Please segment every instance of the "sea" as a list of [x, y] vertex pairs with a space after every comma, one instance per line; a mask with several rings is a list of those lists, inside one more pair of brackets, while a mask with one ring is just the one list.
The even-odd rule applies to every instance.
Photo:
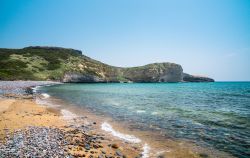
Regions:
[[[43, 94], [47, 98], [49, 96], [58, 98], [72, 104], [80, 109], [86, 109], [97, 115], [106, 116], [111, 118], [117, 122], [129, 123], [129, 130], [154, 131], [160, 131], [160, 133], [168, 138], [179, 140], [189, 140], [200, 146], [214, 149], [228, 153], [234, 157], [245, 158], [250, 158], [250, 82], [211, 82], [209, 83], [94, 83], [69, 83], [51, 86], [39, 87], [39, 92]], [[103, 126], [109, 126], [106, 121]]]

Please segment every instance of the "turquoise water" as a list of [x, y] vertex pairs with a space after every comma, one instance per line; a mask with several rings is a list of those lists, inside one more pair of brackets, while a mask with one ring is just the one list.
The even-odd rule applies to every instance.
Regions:
[[167, 137], [182, 138], [193, 140], [199, 145], [212, 147], [230, 153], [235, 156], [245, 158], [250, 156], [250, 82], [216, 82], [214, 83], [148, 83], [120, 84], [116, 83], [98, 84], [67, 84], [48, 87], [43, 87], [42, 90], [50, 95], [64, 99], [79, 106], [87, 108], [98, 114], [104, 114], [109, 116], [118, 121], [128, 121], [133, 122], [130, 129], [149, 130], [162, 130]]

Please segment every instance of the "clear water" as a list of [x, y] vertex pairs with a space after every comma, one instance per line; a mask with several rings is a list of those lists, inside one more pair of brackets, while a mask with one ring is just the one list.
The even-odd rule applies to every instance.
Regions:
[[135, 126], [131, 127], [142, 130], [146, 130], [152, 127], [162, 131], [168, 136], [175, 138], [183, 138], [193, 140], [198, 144], [215, 148], [232, 154], [237, 157], [250, 157], [250, 82], [216, 82], [214, 83], [145, 83], [123, 84], [114, 83], [102, 84], [70, 84], [58, 85], [50, 87], [43, 87], [42, 90], [49, 94], [66, 100], [77, 105], [90, 109], [96, 113], [106, 114], [119, 121], [132, 121]]

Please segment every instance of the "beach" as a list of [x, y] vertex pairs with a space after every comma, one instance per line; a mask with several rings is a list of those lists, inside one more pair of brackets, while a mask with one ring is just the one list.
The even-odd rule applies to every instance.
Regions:
[[[121, 141], [110, 141], [110, 139], [94, 131], [92, 126], [96, 126], [96, 122], [89, 122], [86, 125], [86, 117], [72, 117], [68, 111], [64, 111], [64, 117], [59, 109], [38, 105], [35, 100], [35, 94], [29, 94], [25, 92], [27, 88], [31, 88], [35, 86], [57, 84], [59, 83], [33, 82], [31, 83], [27, 82], [4, 82], [1, 87], [2, 93], [0, 101], [0, 157], [31, 157], [35, 156], [42, 157], [40, 156], [55, 157], [96, 157], [100, 158], [113, 157], [133, 157], [140, 156], [141, 151], [138, 147], [126, 145]], [[76, 120], [78, 124], [74, 124]]]

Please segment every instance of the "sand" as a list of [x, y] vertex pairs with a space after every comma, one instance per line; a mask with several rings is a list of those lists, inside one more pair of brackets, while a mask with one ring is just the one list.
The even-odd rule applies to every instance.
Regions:
[[11, 131], [19, 129], [23, 129], [29, 126], [36, 126], [55, 127], [60, 127], [58, 128], [65, 126], [65, 122], [61, 119], [59, 113], [56, 111], [45, 107], [39, 106], [32, 100], [22, 99], [0, 99], [0, 138], [3, 138], [5, 135], [5, 130], [3, 129], [8, 129]]
[[[90, 147], [90, 150], [86, 152], [85, 147], [80, 144], [76, 144], [75, 140], [78, 139], [84, 143], [84, 134], [79, 131], [75, 133], [74, 132], [76, 128], [71, 128], [66, 120], [64, 120], [59, 111], [55, 109], [46, 107], [45, 106], [37, 105], [35, 101], [31, 99], [8, 99], [2, 98], [0, 101], [0, 141], [5, 139], [6, 133], [6, 128], [11, 133], [20, 129], [27, 130], [27, 127], [45, 127], [56, 128], [60, 129], [64, 131], [69, 131], [70, 138], [69, 141], [72, 145], [68, 145], [68, 149], [67, 152], [78, 157], [81, 155], [85, 155], [87, 157], [91, 155], [97, 158], [100, 154], [101, 156], [104, 151], [106, 153], [102, 155], [112, 155], [115, 156], [119, 151], [119, 154], [125, 155], [126, 152], [126, 157], [135, 157], [140, 154], [141, 150], [135, 149], [131, 146], [126, 144], [120, 140], [112, 141], [108, 138], [104, 138], [100, 144], [98, 145], [103, 147], [94, 148], [92, 144]], [[91, 138], [99, 135], [93, 131], [88, 131], [92, 134], [89, 134]], [[116, 147], [112, 147], [113, 144]]]

